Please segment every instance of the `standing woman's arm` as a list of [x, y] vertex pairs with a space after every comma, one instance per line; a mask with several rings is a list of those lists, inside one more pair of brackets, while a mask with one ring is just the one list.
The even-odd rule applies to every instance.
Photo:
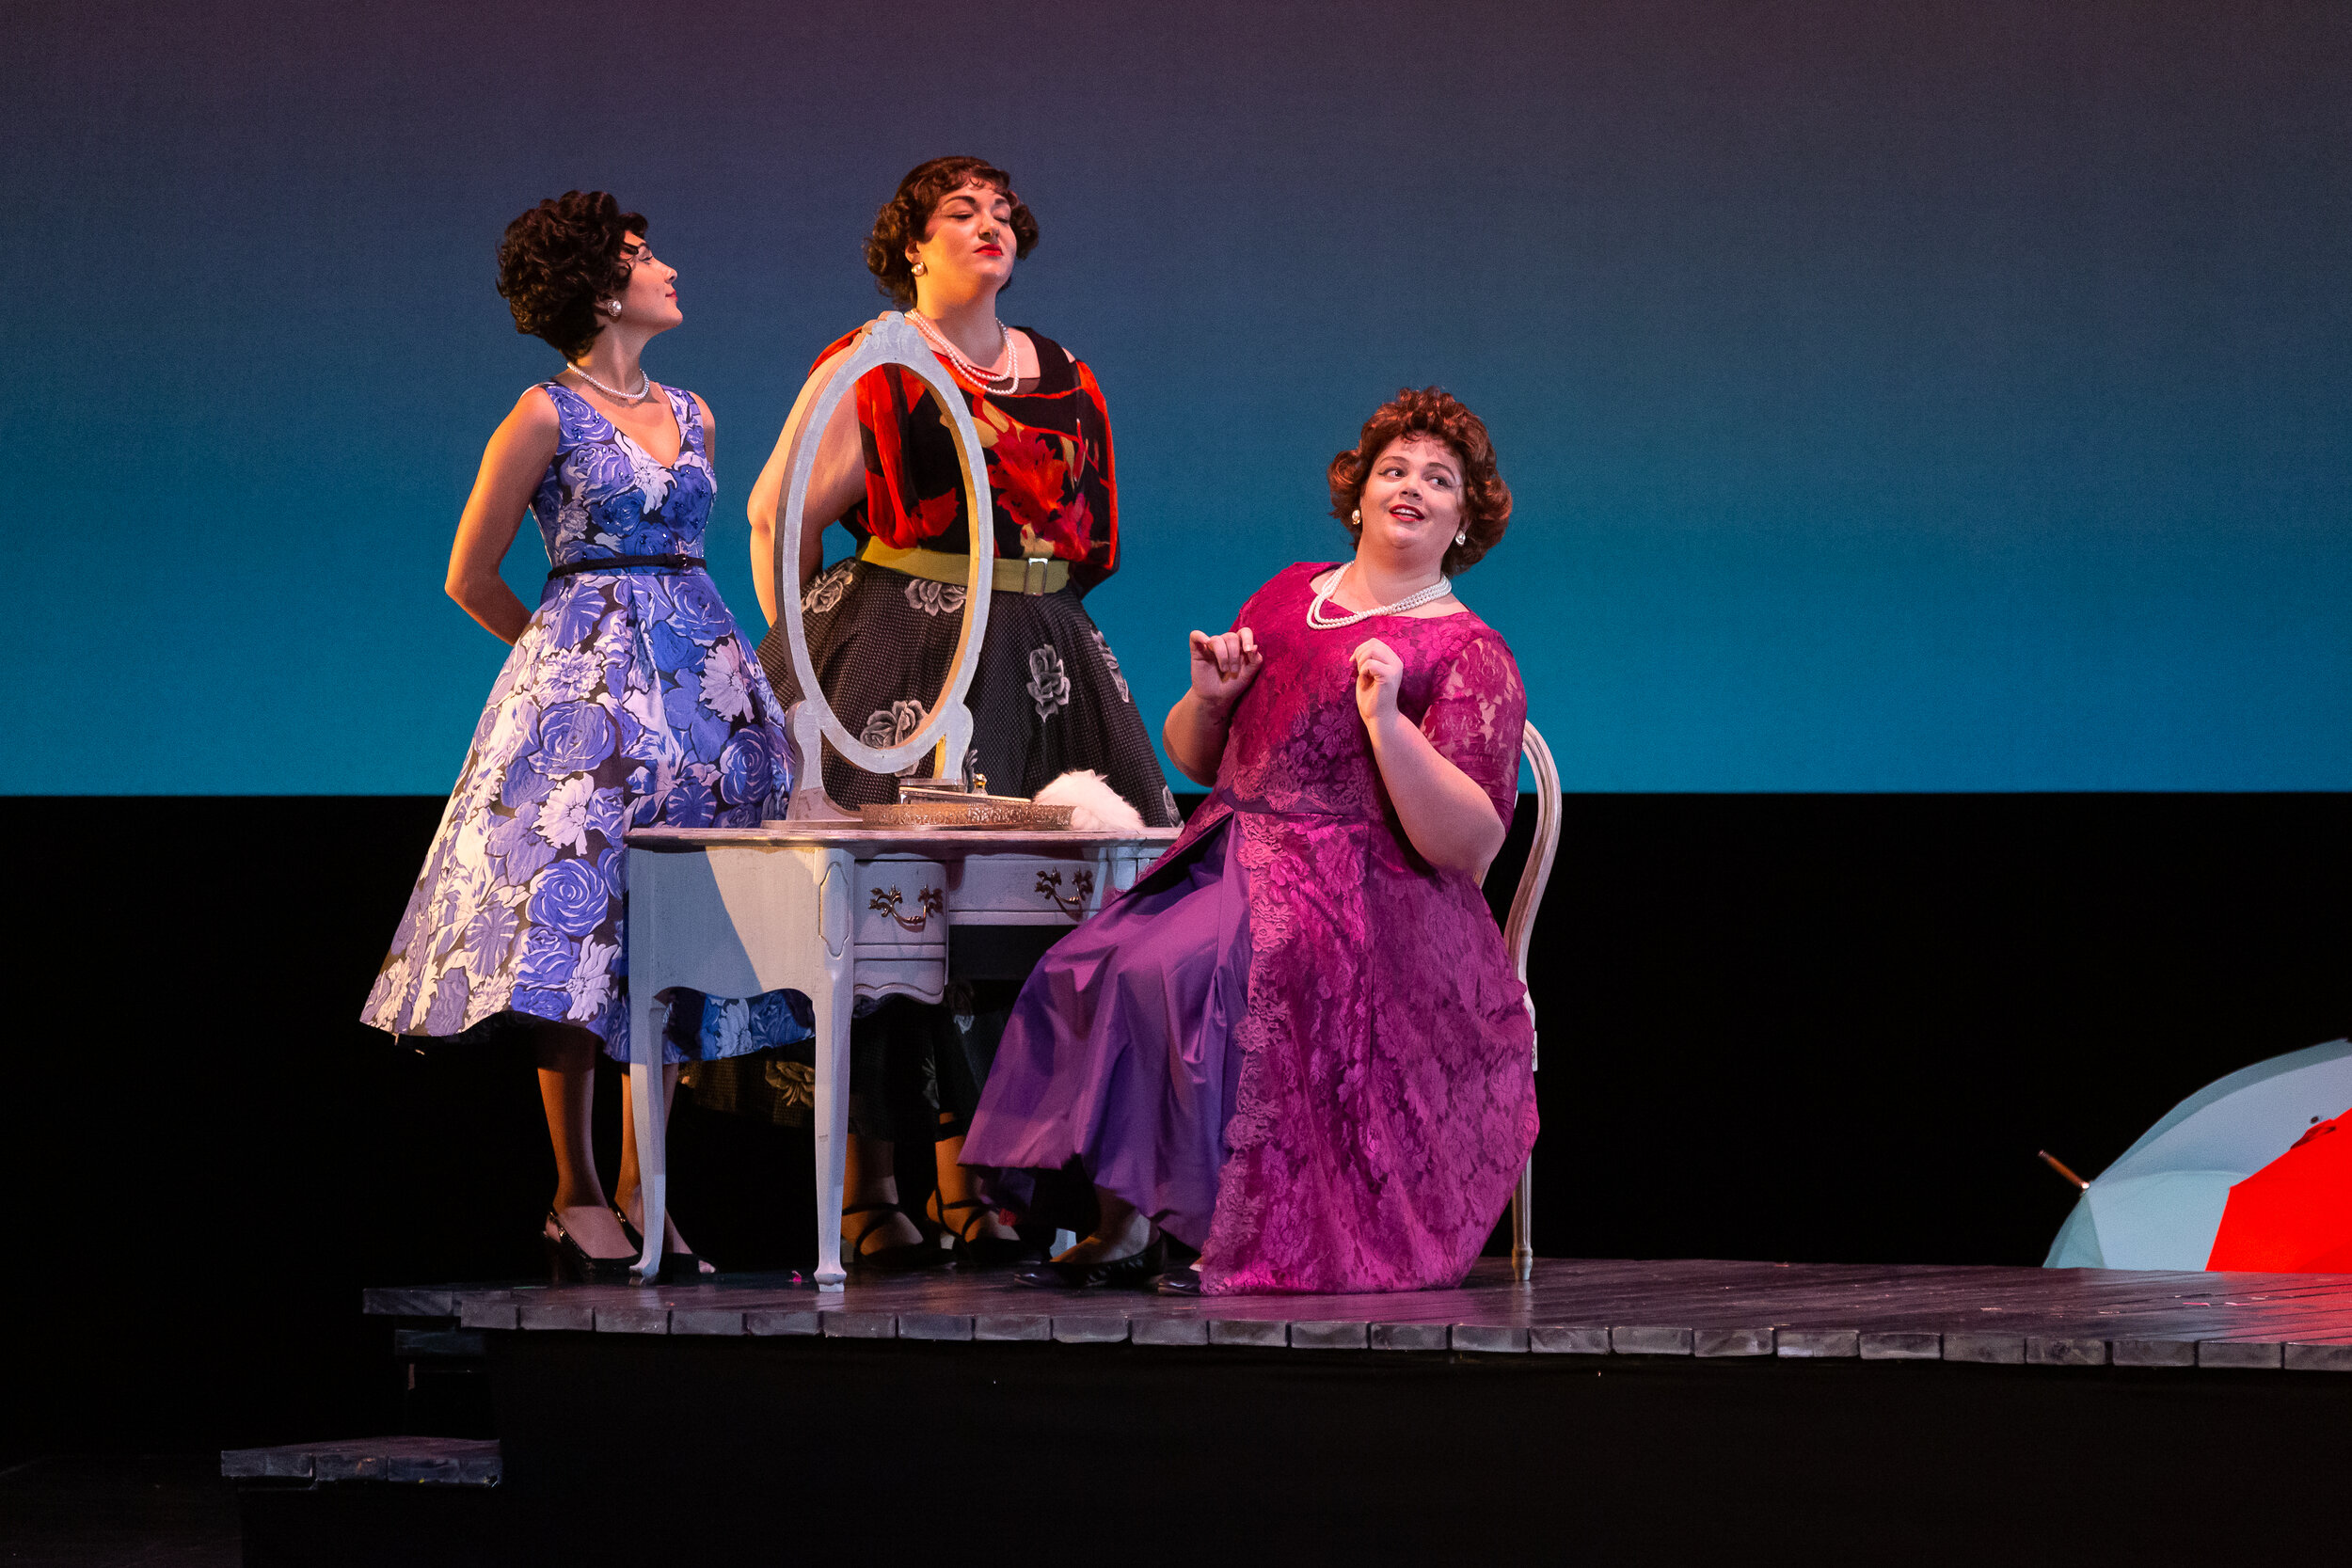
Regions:
[[528, 626], [532, 612], [500, 577], [500, 564], [516, 534], [532, 497], [554, 457], [560, 439], [559, 418], [549, 399], [535, 388], [525, 394], [488, 441], [477, 480], [460, 517], [445, 581], [446, 592], [480, 624], [506, 643], [514, 644]]
[[[823, 530], [851, 509], [866, 494], [865, 456], [851, 394], [843, 395], [819, 437], [803, 514], [798, 582], [803, 585], [823, 562]], [[751, 554], [755, 584], [762, 610], [771, 626], [779, 618], [774, 578], [774, 533], [788, 478], [785, 467], [789, 454], [783, 432], [746, 503], [751, 524]], [[814, 405], [849, 347], [845, 347], [812, 372], [800, 396], [805, 405]]]

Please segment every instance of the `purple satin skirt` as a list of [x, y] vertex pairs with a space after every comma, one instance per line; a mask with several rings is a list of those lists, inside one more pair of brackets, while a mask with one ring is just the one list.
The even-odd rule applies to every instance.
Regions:
[[1061, 1170], [1075, 1159], [1097, 1185], [1117, 1194], [1185, 1244], [1198, 1248], [1207, 1242], [1242, 1064], [1233, 1034], [1245, 1012], [1250, 959], [1248, 889], [1231, 822], [1221, 825], [1056, 944], [1033, 970], [1011, 1012], [963, 1149], [964, 1164], [999, 1168], [998, 1189], [1016, 1201], [1029, 1186], [1025, 1172]]

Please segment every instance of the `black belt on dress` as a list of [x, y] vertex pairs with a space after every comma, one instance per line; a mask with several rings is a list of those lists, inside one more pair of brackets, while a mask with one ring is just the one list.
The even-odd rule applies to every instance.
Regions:
[[548, 575], [550, 579], [593, 572], [637, 570], [684, 571], [702, 568], [707, 564], [702, 559], [673, 555], [640, 555], [584, 560], [552, 567]]

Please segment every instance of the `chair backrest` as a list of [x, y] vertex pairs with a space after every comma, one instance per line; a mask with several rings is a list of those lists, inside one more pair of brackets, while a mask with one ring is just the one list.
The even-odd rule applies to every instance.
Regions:
[[[1522, 752], [1534, 777], [1536, 811], [1534, 837], [1503, 929], [1505, 942], [1523, 985], [1526, 979], [1528, 956], [1536, 915], [1552, 868], [1561, 832], [1561, 792], [1555, 765], [1548, 746], [1533, 723], [1524, 725]], [[1521, 1171], [1511, 1202], [1513, 1275], [1522, 1284], [1531, 1281], [1534, 1262], [1532, 1222], [1533, 1166], [1532, 1152]], [[1536, 1018], [1531, 992], [1524, 999], [1532, 1025]], [[1539, 1065], [1539, 1045], [1532, 1051], [1531, 1069]]]
[[[1529, 951], [1537, 912], [1550, 875], [1561, 834], [1562, 796], [1556, 768], [1549, 747], [1535, 727], [1530, 722], [1523, 727], [1522, 752], [1534, 776], [1536, 811], [1534, 835], [1503, 929], [1505, 942], [1522, 984], [1527, 979]], [[1535, 1015], [1531, 993], [1526, 1002], [1532, 1022]]]

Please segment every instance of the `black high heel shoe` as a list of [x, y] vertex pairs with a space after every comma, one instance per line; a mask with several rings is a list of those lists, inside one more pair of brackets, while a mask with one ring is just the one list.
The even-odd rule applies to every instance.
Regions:
[[1166, 1268], [1165, 1244], [1157, 1233], [1141, 1252], [1104, 1263], [1068, 1263], [1052, 1260], [1015, 1272], [1014, 1280], [1026, 1286], [1080, 1289], [1148, 1290]]
[[[970, 1233], [998, 1206], [980, 1199], [970, 1198], [939, 1204], [939, 1212], [929, 1215], [952, 1240], [949, 1251], [958, 1270], [975, 1272], [1006, 1268], [1041, 1261], [1039, 1249], [1017, 1236], [1009, 1238], [974, 1236]], [[947, 1214], [961, 1211], [969, 1212], [960, 1225], [948, 1223]], [[938, 1195], [933, 1193], [932, 1203], [938, 1203]]]
[[[691, 1251], [673, 1251], [665, 1249], [660, 1256], [660, 1276], [675, 1284], [706, 1281], [715, 1276], [718, 1271], [715, 1266]], [[612, 1210], [630, 1245], [642, 1256], [644, 1242], [642, 1233], [615, 1203]]]
[[548, 1259], [551, 1283], [628, 1284], [635, 1257], [601, 1258], [587, 1254], [564, 1225], [555, 1210], [549, 1209], [543, 1223], [542, 1241]]
[[890, 1214], [906, 1215], [896, 1203], [866, 1203], [843, 1209], [844, 1221], [855, 1214], [873, 1213], [879, 1216], [863, 1226], [853, 1238], [844, 1233], [843, 1263], [849, 1272], [892, 1274], [908, 1273], [944, 1266], [951, 1260], [949, 1253], [929, 1239], [885, 1246], [869, 1254], [863, 1250], [865, 1241], [877, 1230], [888, 1225]]

